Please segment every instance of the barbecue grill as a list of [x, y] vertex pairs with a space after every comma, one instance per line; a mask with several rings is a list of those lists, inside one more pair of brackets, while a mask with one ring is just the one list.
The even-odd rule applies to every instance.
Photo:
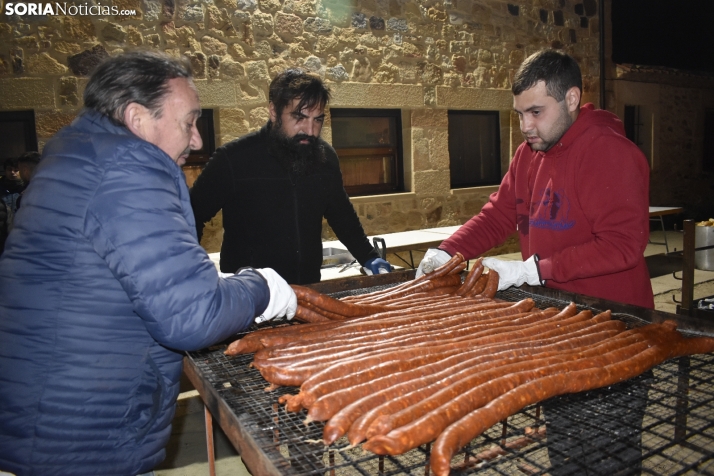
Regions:
[[[553, 398], [546, 402], [527, 407], [473, 440], [452, 461], [452, 473], [500, 475], [513, 474], [549, 474], [560, 463], [551, 463], [546, 445], [548, 440], [564, 436], [592, 444], [587, 453], [569, 453], [565, 459], [573, 474], [585, 473], [592, 461], [611, 460], [617, 462], [629, 439], [619, 433], [641, 434], [642, 474], [655, 475], [714, 474], [714, 353], [674, 359], [655, 367], [651, 373], [604, 389]], [[352, 448], [344, 437], [328, 448], [321, 443], [323, 424], [319, 422], [303, 423], [307, 412], [289, 413], [277, 401], [285, 393], [297, 394], [297, 388], [285, 387], [266, 393], [267, 383], [255, 369], [248, 368], [253, 354], [232, 357], [224, 355], [225, 345], [187, 354], [185, 369], [211, 413], [234, 445], [253, 474], [316, 475], [364, 475], [429, 474], [429, 444], [398, 456], [379, 456], [362, 450], [360, 446]], [[614, 318], [622, 320], [630, 327], [671, 319], [677, 321], [681, 332], [687, 336], [714, 335], [714, 324], [688, 317], [655, 311], [585, 296], [525, 285], [496, 294], [496, 298], [511, 301], [532, 298], [540, 308], [552, 306], [561, 308], [574, 301], [580, 310], [587, 309], [598, 312], [610, 309]], [[414, 278], [414, 270], [367, 278], [351, 278], [313, 285], [318, 291], [338, 297], [369, 292], [393, 285], [398, 282], [372, 286], [380, 280], [402, 281]], [[648, 396], [645, 415], [642, 426], [627, 427], [626, 421], [613, 418], [630, 408], [635, 394]], [[618, 447], [599, 447], [591, 441], [593, 433], [611, 431], [610, 439], [619, 443]], [[557, 418], [559, 413], [578, 424], [575, 428], [546, 427], [546, 418]]]

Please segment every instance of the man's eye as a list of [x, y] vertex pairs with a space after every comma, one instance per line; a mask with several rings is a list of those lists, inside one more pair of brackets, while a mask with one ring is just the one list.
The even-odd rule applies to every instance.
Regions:
[[320, 123], [323, 123], [324, 121], [324, 117], [318, 117], [320, 118], [316, 118], [316, 121]]

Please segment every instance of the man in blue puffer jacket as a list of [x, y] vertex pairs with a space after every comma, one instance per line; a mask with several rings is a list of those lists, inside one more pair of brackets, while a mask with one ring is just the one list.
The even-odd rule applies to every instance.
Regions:
[[23, 475], [112, 475], [131, 476], [148, 472], [164, 458], [179, 386], [183, 351], [204, 348], [248, 327], [254, 321], [295, 314], [296, 298], [289, 286], [271, 268], [242, 270], [238, 275], [220, 275], [197, 241], [189, 194], [181, 168], [191, 149], [202, 147], [196, 124], [201, 109], [188, 65], [159, 53], [128, 53], [105, 61], [93, 74], [84, 93], [86, 111], [45, 145], [43, 157], [26, 192], [0, 264], [0, 471]]

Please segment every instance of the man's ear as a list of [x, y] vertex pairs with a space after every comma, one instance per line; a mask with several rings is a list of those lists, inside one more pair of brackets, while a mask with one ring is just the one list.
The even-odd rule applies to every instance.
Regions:
[[581, 92], [579, 88], [573, 85], [566, 93], [565, 98], [567, 107], [569, 112], [574, 112], [579, 110], [580, 101], [581, 97]]
[[271, 101], [269, 104], [269, 116], [272, 123], [275, 123], [277, 119], [277, 113], [274, 105]]
[[124, 110], [124, 124], [133, 134], [142, 139], [146, 139], [146, 129], [148, 125], [148, 120], [150, 116], [149, 110], [145, 107], [132, 101]]

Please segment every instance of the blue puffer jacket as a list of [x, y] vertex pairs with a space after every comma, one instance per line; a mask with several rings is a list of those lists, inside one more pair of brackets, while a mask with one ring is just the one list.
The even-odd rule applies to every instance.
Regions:
[[0, 261], [0, 470], [22, 475], [134, 475], [151, 470], [165, 455], [182, 369], [182, 351], [203, 348], [244, 329], [266, 308], [269, 298], [268, 286], [257, 272], [247, 272], [240, 277], [221, 278], [197, 239], [188, 190], [181, 170], [164, 152], [94, 113], [85, 112], [46, 145], [42, 161], [25, 196]]

